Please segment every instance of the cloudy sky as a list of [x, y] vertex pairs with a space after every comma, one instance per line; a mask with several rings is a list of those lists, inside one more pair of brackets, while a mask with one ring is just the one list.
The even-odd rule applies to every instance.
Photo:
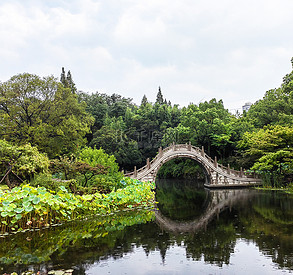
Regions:
[[223, 99], [225, 107], [231, 110], [240, 108], [247, 101], [254, 102], [262, 97], [267, 90], [280, 86], [283, 76], [292, 70], [290, 59], [293, 55], [293, 13], [293, 0], [290, 0], [152, 0], [0, 0], [0, 81], [4, 82], [14, 75], [26, 72], [37, 74], [41, 76], [53, 75], [59, 78], [62, 66], [71, 72], [78, 89], [89, 93], [98, 91], [109, 94], [116, 93], [133, 98], [135, 103], [139, 103], [145, 93], [150, 101], [155, 101], [159, 85], [164, 96], [173, 103], [178, 103], [182, 108], [191, 102], [196, 103], [214, 98]]

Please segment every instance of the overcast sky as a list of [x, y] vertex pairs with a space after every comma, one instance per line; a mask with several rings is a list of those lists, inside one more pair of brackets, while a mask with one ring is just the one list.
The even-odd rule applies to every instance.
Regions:
[[154, 103], [159, 85], [164, 96], [173, 103], [178, 103], [182, 108], [191, 102], [196, 103], [214, 98], [223, 99], [225, 107], [229, 109], [238, 109], [248, 101], [254, 102], [262, 97], [267, 90], [280, 86], [283, 76], [292, 70], [290, 59], [293, 55], [293, 0], [287, 0], [148, 0], [0, 0], [0, 81], [4, 82], [14, 75], [27, 72], [42, 76], [53, 75], [60, 78], [61, 69], [70, 70], [78, 90], [91, 93], [96, 91], [109, 94], [116, 93], [133, 98], [135, 103], [140, 103], [144, 94]]

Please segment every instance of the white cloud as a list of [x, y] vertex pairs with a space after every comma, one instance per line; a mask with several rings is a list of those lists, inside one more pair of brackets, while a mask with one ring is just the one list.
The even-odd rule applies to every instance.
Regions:
[[0, 62], [5, 65], [0, 67], [0, 80], [4, 81], [16, 73], [30, 72], [42, 75], [53, 74], [59, 78], [62, 66], [71, 71], [78, 88], [87, 91], [101, 91], [109, 93], [120, 93], [127, 97], [133, 97], [138, 104], [145, 93], [150, 100], [154, 100], [159, 86], [162, 87], [163, 94], [174, 103], [185, 105], [191, 102], [198, 103], [201, 99], [208, 100], [212, 98], [223, 99], [226, 106], [230, 108], [240, 108], [247, 101], [254, 101], [262, 97], [266, 90], [280, 86], [283, 76], [291, 70], [290, 61], [292, 54], [293, 39], [290, 34], [293, 21], [291, 14], [293, 4], [292, 0], [261, 0], [257, 1], [207, 0], [151, 0], [147, 1], [127, 0], [120, 1], [108, 0], [37, 1], [33, 0], [15, 0], [0, 4]]

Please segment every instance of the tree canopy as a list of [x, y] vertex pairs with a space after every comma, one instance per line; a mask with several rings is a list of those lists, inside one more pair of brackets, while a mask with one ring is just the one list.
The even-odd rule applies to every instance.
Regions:
[[8, 141], [19, 146], [29, 144], [37, 147], [40, 152], [45, 152], [51, 159], [60, 156], [74, 154], [85, 146], [90, 147], [94, 150], [102, 149], [106, 153], [114, 156], [121, 170], [132, 170], [134, 166], [140, 167], [146, 164], [146, 158], [152, 158], [157, 154], [159, 146], [168, 146], [171, 142], [182, 143], [189, 143], [199, 147], [204, 146], [205, 151], [213, 158], [217, 156], [220, 163], [225, 164], [229, 163], [236, 168], [251, 168], [270, 173], [275, 169], [288, 176], [293, 174], [291, 165], [292, 155], [293, 99], [293, 71], [285, 76], [280, 87], [267, 91], [263, 98], [254, 103], [249, 110], [233, 116], [224, 106], [223, 101], [214, 98], [207, 101], [181, 108], [165, 98], [160, 87], [154, 103], [148, 100], [148, 95], [143, 95], [140, 105], [133, 103], [131, 98], [127, 98], [115, 93], [111, 95], [97, 92], [90, 94], [77, 90], [70, 71], [66, 72], [63, 67], [59, 81], [52, 76], [44, 77], [26, 73], [11, 77], [8, 81], [0, 83], [0, 138]]
[[52, 76], [42, 78], [36, 75], [25, 73], [14, 76], [6, 82], [0, 84], [0, 137], [5, 139], [20, 144], [30, 143], [37, 146], [41, 152], [45, 152], [51, 157], [64, 153], [75, 151], [78, 146], [85, 145], [85, 135], [90, 131], [90, 127], [93, 123], [93, 117], [85, 111], [86, 106], [85, 103], [79, 103], [76, 96], [69, 88], [65, 88]]

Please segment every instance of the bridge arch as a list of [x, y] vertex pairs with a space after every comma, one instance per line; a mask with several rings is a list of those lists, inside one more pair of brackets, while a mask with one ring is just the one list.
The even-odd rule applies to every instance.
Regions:
[[208, 185], [211, 181], [211, 175], [207, 166], [197, 158], [196, 155], [191, 155], [193, 154], [187, 155], [189, 154], [183, 155], [178, 152], [172, 155], [167, 158], [163, 158], [157, 168], [157, 169], [154, 170], [154, 172], [153, 176], [155, 180], [157, 177], [157, 175], [162, 166], [168, 162], [174, 159], [182, 158], [183, 159], [191, 159], [202, 168], [202, 170], [205, 176], [205, 184]]
[[205, 187], [227, 187], [259, 185], [261, 184], [261, 180], [257, 176], [255, 173], [246, 172], [241, 170], [237, 171], [230, 168], [229, 165], [226, 167], [218, 163], [216, 157], [213, 161], [204, 151], [203, 146], [201, 149], [193, 146], [189, 143], [190, 144], [174, 144], [164, 149], [160, 147], [157, 156], [150, 162], [148, 158], [146, 165], [138, 170], [135, 168], [133, 172], [124, 175], [127, 176], [138, 179], [144, 181], [149, 181], [154, 182], [156, 178], [159, 168], [165, 163], [172, 159], [177, 158], [190, 158], [196, 161], [203, 167], [206, 174], [206, 180]]

